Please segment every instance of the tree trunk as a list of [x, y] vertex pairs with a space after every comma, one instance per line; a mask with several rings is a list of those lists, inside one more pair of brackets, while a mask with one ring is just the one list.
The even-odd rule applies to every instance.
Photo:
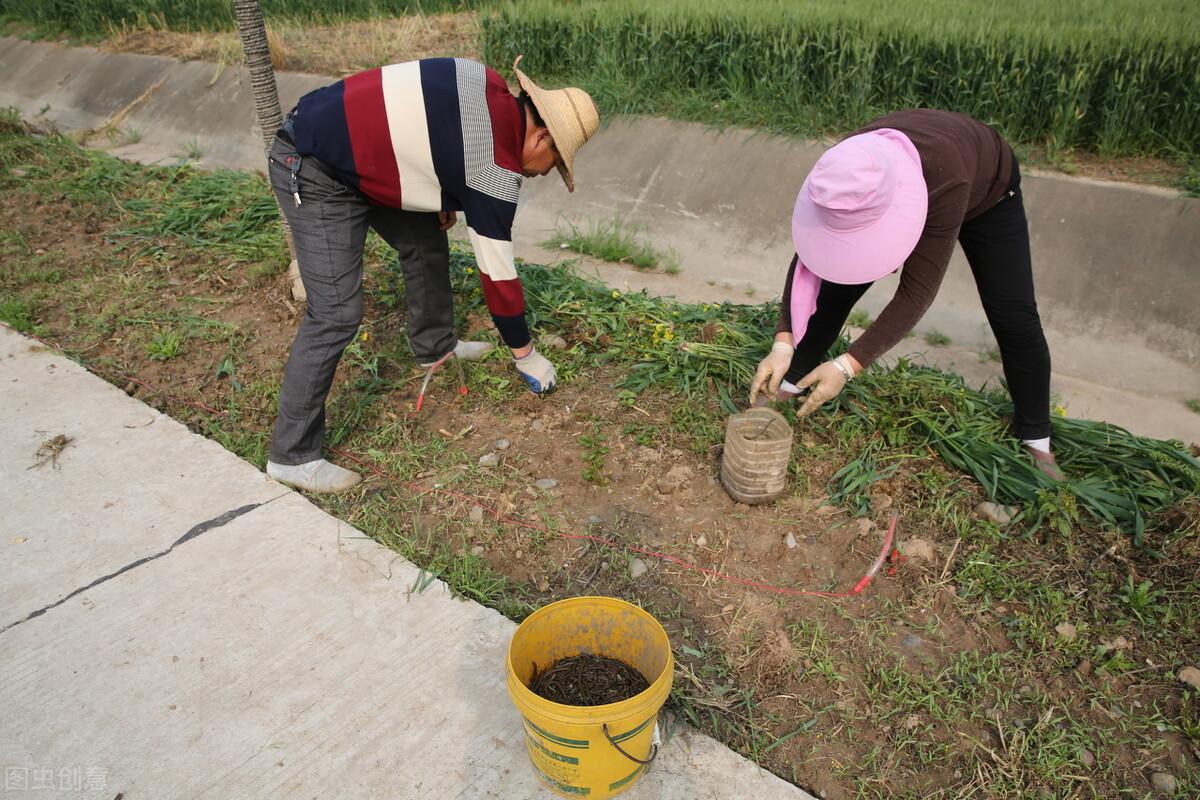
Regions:
[[[261, 129], [265, 151], [269, 154], [276, 132], [282, 123], [282, 114], [263, 15], [258, 0], [234, 0], [234, 9], [247, 67], [250, 76], [257, 121]], [[291, 259], [288, 272], [293, 298], [300, 301], [305, 299], [305, 291], [299, 274], [291, 231], [281, 208], [281, 220]]]

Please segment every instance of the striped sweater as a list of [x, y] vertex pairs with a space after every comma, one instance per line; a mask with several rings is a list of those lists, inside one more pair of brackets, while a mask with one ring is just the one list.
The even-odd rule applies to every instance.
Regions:
[[515, 268], [511, 231], [522, 181], [521, 155], [525, 131], [524, 113], [499, 73], [467, 59], [439, 58], [396, 64], [361, 72], [301, 97], [293, 116], [295, 144], [300, 155], [311, 155], [337, 172], [344, 182], [378, 205], [419, 212], [462, 211], [480, 271], [484, 298], [505, 344], [517, 349], [529, 343], [523, 290]]

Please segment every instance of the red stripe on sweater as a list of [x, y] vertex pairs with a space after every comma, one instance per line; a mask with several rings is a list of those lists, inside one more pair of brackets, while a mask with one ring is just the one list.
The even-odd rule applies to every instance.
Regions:
[[515, 316], [524, 314], [525, 308], [523, 289], [519, 279], [514, 279], [494, 281], [486, 275], [480, 273], [485, 302], [493, 316]]
[[494, 162], [501, 167], [517, 173], [522, 173], [521, 156], [523, 147], [524, 121], [523, 111], [502, 77], [494, 70], [487, 68], [486, 77], [485, 95], [491, 121], [494, 150]]
[[369, 197], [383, 204], [394, 207], [401, 207], [400, 182], [398, 168], [392, 148], [382, 86], [382, 70], [377, 68], [350, 76], [345, 79], [343, 102], [356, 174], [359, 176], [359, 189]]

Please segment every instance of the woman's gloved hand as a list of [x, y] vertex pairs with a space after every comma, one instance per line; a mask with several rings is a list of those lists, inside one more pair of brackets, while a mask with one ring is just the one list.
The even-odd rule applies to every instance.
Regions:
[[805, 376], [797, 385], [799, 389], [809, 389], [809, 395], [797, 413], [798, 418], [809, 415], [825, 403], [835, 398], [840, 394], [848, 380], [860, 371], [859, 364], [848, 355], [844, 354], [817, 367]]
[[793, 346], [786, 341], [776, 340], [767, 356], [760, 362], [752, 382], [749, 398], [752, 407], [760, 392], [764, 392], [768, 398], [773, 398], [777, 396], [786, 373], [790, 367], [794, 350]]

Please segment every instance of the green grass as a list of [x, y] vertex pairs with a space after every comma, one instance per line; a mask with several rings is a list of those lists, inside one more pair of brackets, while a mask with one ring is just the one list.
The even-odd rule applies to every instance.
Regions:
[[679, 272], [679, 255], [674, 250], [660, 251], [638, 236], [638, 232], [618, 220], [590, 221], [582, 227], [571, 224], [561, 225], [553, 238], [542, 243], [543, 247], [554, 249], [567, 249], [578, 253], [610, 262], [628, 264], [640, 270], [653, 270], [660, 267], [671, 275]]
[[923, 106], [962, 111], [995, 126], [1013, 141], [1045, 144], [1052, 153], [1078, 148], [1106, 155], [1200, 154], [1200, 18], [1190, 0], [1092, 0], [1062, 5], [1031, 0], [999, 4], [978, 0], [932, 0], [928, 2], [750, 0], [733, 5], [717, 0], [668, 0], [653, 3], [624, 0], [525, 0], [500, 6], [497, 13], [485, 17], [485, 55], [490, 64], [506, 64], [523, 52], [528, 70], [545, 82], [574, 81], [595, 92], [606, 111], [666, 114], [708, 122], [740, 124], [803, 135], [850, 130], [896, 108]]
[[152, 360], [166, 361], [176, 358], [181, 354], [183, 341], [179, 334], [172, 332], [155, 333], [153, 338], [146, 346], [147, 353]]
[[1196, 398], [1191, 398], [1185, 401], [1185, 406], [1190, 410], [1200, 415], [1200, 399]]
[[937, 331], [931, 331], [924, 335], [925, 342], [931, 346], [943, 347], [952, 344], [952, 338]]
[[[0, 0], [0, 19], [11, 19], [34, 24], [50, 31], [64, 31], [83, 36], [98, 37], [120, 24], [148, 25], [182, 31], [199, 30], [229, 30], [235, 27], [232, 0]], [[265, 16], [329, 23], [340, 20], [422, 12], [429, 13], [468, 8], [479, 4], [470, 0], [259, 0]]]

